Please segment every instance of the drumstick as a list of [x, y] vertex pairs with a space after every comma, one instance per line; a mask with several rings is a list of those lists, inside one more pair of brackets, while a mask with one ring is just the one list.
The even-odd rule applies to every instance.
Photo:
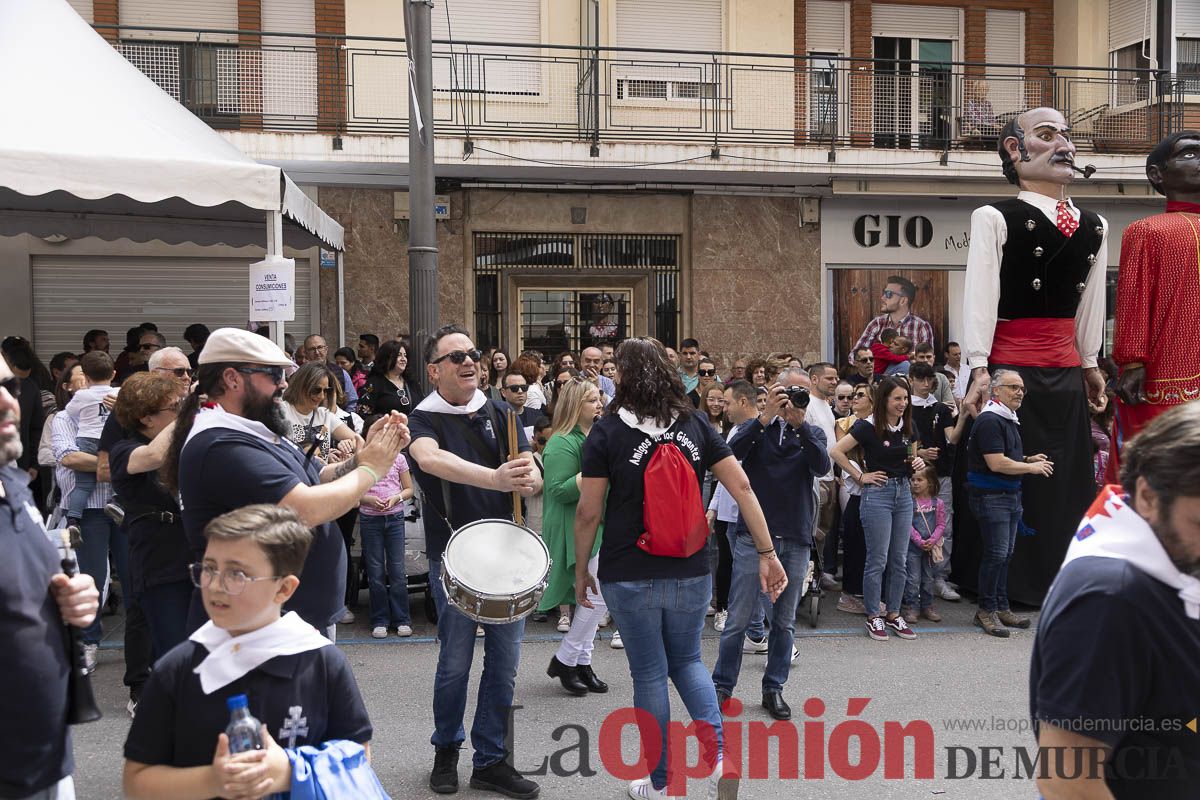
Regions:
[[[515, 457], [518, 453], [518, 442], [517, 427], [519, 420], [514, 410], [510, 407], [506, 413], [508, 451], [510, 458]], [[513, 500], [513, 511], [514, 521], [519, 525], [525, 525], [521, 505], [521, 496], [519, 490], [514, 490], [512, 494]]]

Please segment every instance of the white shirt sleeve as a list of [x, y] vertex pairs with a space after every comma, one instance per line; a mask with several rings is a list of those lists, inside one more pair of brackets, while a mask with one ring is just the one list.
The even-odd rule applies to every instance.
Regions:
[[1086, 281], [1087, 286], [1080, 301], [1076, 316], [1076, 346], [1081, 358], [1083, 369], [1097, 367], [1099, 351], [1103, 343], [1106, 318], [1106, 288], [1108, 261], [1108, 235], [1109, 227], [1107, 221], [1100, 217], [1104, 230], [1102, 242]]
[[970, 242], [964, 286], [964, 303], [963, 310], [964, 330], [963, 351], [969, 368], [987, 367], [996, 327], [1000, 294], [1000, 268], [1003, 246], [1006, 241], [1007, 231], [1003, 215], [993, 206], [983, 206], [974, 210], [971, 217]]

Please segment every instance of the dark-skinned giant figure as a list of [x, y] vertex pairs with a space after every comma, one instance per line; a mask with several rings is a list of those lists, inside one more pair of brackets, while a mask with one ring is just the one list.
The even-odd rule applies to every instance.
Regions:
[[[1052, 108], [1035, 108], [1018, 115], [1001, 130], [998, 149], [1006, 179], [1020, 187], [1017, 197], [977, 208], [972, 215], [964, 301], [964, 348], [973, 380], [965, 403], [979, 409], [989, 395], [988, 373], [1001, 367], [1021, 374], [1028, 393], [1018, 413], [1025, 454], [1045, 454], [1053, 463], [1053, 476], [1024, 479], [1022, 489], [1023, 521], [1036, 535], [1018, 536], [1009, 572], [1009, 597], [1016, 601], [1039, 605], [1059, 568], [1070, 540], [1095, 494], [1089, 426], [1089, 397], [1095, 407], [1104, 407], [1104, 380], [1096, 364], [1104, 333], [1108, 225], [1100, 215], [1076, 207], [1065, 192], [1075, 174], [1075, 150], [1064, 115]], [[955, 575], [969, 585], [977, 572], [979, 545], [955, 550]], [[974, 519], [965, 519], [967, 529], [974, 529]]]

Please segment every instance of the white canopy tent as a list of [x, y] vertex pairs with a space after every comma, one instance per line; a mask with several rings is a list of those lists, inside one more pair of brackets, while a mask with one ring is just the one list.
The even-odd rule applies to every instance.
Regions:
[[268, 256], [282, 256], [284, 244], [301, 249], [319, 245], [337, 251], [340, 283], [344, 230], [297, 187], [279, 167], [260, 164], [238, 150], [149, 79], [102, 38], [63, 0], [2, 0], [0, 7], [0, 97], [5, 119], [0, 128], [0, 237], [28, 233], [41, 237], [120, 239], [239, 246], [265, 244]]

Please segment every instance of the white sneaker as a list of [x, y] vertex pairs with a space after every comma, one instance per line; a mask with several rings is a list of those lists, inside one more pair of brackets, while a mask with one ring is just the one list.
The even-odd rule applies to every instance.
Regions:
[[793, 663], [796, 662], [799, 657], [800, 653], [797, 646], [793, 643], [792, 653], [790, 661]]
[[128, 715], [131, 720], [135, 718], [137, 705], [137, 701], [131, 698], [127, 703], [126, 710]]
[[715, 615], [713, 625], [714, 629], [718, 632], [723, 632], [726, 626], [728, 615], [728, 611], [718, 611]]
[[935, 581], [933, 593], [937, 597], [950, 602], [956, 602], [961, 600], [961, 596], [947, 581]]
[[383, 639], [387, 637], [387, 630], [386, 626], [379, 625], [373, 628], [371, 634], [373, 638], [378, 639]]
[[766, 636], [760, 641], [754, 641], [747, 633], [743, 646], [743, 653], [754, 654], [763, 654], [767, 653], [769, 648], [768, 637]]
[[557, 630], [560, 632], [565, 633], [569, 631], [571, 626], [571, 621], [570, 616], [566, 614], [562, 614], [559, 619], [557, 625]]
[[401, 637], [411, 637], [413, 634], [413, 630], [411, 626], [407, 625], [398, 625], [397, 628], [397, 635]]
[[353, 624], [355, 621], [355, 615], [348, 608], [341, 617], [337, 620], [337, 624]]
[[610, 647], [613, 649], [624, 649], [623, 642], [619, 631], [615, 631], [610, 642]]
[[608, 627], [611, 623], [611, 615], [607, 612], [606, 612], [599, 623], [597, 628], [604, 628]]
[[660, 790], [654, 788], [649, 777], [633, 781], [629, 784], [628, 791], [628, 797], [634, 800], [658, 800], [667, 797], [664, 791]]
[[98, 644], [83, 644], [84, 666], [84, 673], [90, 675], [95, 671], [97, 666], [98, 652], [99, 647]]

